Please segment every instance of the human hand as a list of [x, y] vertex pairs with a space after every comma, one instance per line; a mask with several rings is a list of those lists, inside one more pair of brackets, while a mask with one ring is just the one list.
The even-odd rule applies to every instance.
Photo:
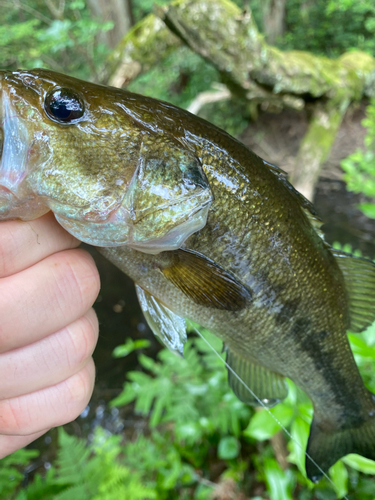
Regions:
[[93, 260], [87, 252], [76, 248], [81, 243], [63, 230], [55, 220], [53, 214], [49, 213], [39, 219], [30, 222], [8, 221], [0, 223], [0, 459], [33, 441], [51, 428], [72, 421], [82, 412], [89, 400], [93, 390], [95, 371], [92, 355], [98, 336], [98, 323], [95, 313], [91, 307], [97, 296], [100, 285], [98, 274]]

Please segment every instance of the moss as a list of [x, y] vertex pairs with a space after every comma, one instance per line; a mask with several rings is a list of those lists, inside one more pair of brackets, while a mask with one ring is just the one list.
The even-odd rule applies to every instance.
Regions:
[[[271, 99], [270, 94], [281, 94], [280, 103], [288, 103], [291, 99], [308, 94], [316, 98], [324, 97], [358, 100], [365, 91], [370, 94], [375, 80], [375, 60], [369, 55], [359, 51], [347, 53], [337, 59], [330, 59], [302, 51], [294, 51], [284, 52], [267, 44], [259, 32], [251, 14], [243, 14], [238, 6], [228, 0], [178, 0], [167, 7], [159, 8], [157, 14], [161, 19], [153, 15], [147, 16], [130, 31], [113, 54], [108, 64], [113, 72], [121, 61], [139, 60], [143, 71], [161, 60], [183, 41], [193, 50], [215, 65], [221, 75], [224, 82], [236, 93], [249, 98], [256, 96], [261, 99], [262, 93], [267, 101]], [[286, 99], [282, 96], [286, 94], [290, 96]], [[254, 88], [258, 86], [259, 92]]]
[[141, 63], [143, 72], [153, 65], [158, 63], [177, 47], [181, 45], [181, 40], [178, 38], [169, 30], [161, 19], [153, 14], [149, 14], [132, 28], [126, 35], [116, 48], [108, 59], [107, 64], [107, 72], [109, 75], [113, 74], [121, 63], [126, 62], [137, 61]]
[[301, 142], [295, 165], [296, 169], [292, 176], [292, 181], [296, 188], [301, 191], [304, 195], [311, 199], [314, 187], [324, 162], [327, 158], [330, 152], [345, 113], [350, 102], [349, 98], [344, 98], [340, 95], [340, 99], [332, 99], [328, 101], [323, 105], [316, 105], [306, 134]]
[[363, 94], [365, 86], [369, 87], [372, 82], [369, 75], [373, 73], [375, 61], [370, 55], [361, 52], [349, 53], [337, 59], [332, 59], [301, 51], [284, 52], [267, 44], [259, 32], [251, 15], [243, 14], [237, 6], [228, 0], [180, 0], [164, 10], [167, 23], [189, 46], [216, 66], [226, 83], [232, 90], [241, 87], [249, 97], [263, 92], [254, 91], [254, 84], [261, 84], [261, 88], [268, 87], [265, 93], [284, 94], [299, 96], [307, 94], [317, 98], [321, 97], [336, 98], [340, 93], [343, 98], [357, 99]]

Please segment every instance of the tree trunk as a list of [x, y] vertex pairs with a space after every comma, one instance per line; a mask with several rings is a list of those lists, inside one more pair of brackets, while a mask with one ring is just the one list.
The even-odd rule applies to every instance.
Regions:
[[123, 38], [133, 25], [133, 17], [131, 0], [89, 0], [88, 3], [92, 15], [102, 21], [112, 21], [114, 25], [113, 29], [101, 34], [101, 41], [114, 48]]
[[284, 33], [285, 25], [285, 16], [286, 0], [268, 0], [265, 4], [263, 16], [263, 26], [266, 37], [267, 42], [270, 44], [274, 44], [278, 38], [282, 37]]
[[181, 44], [181, 40], [171, 32], [160, 18], [150, 14], [132, 28], [121, 41], [108, 59], [105, 70], [101, 78], [101, 82], [114, 86], [121, 87], [125, 86], [139, 74], [147, 70], [154, 65], [162, 63], [163, 59], [173, 50]]
[[139, 71], [158, 61], [160, 57], [178, 45], [177, 38], [216, 67], [230, 92], [248, 100], [252, 105], [267, 104], [269, 108], [291, 107], [300, 110], [304, 108], [307, 100], [313, 108], [312, 118], [297, 155], [293, 178], [296, 188], [301, 190], [307, 198], [312, 198], [314, 186], [324, 161], [328, 155], [345, 112], [350, 103], [363, 97], [375, 97], [375, 59], [369, 55], [358, 51], [349, 52], [334, 60], [301, 51], [282, 51], [271, 45], [267, 44], [255, 25], [250, 8], [242, 13], [239, 7], [228, 0], [179, 0], [169, 5], [158, 9], [159, 23], [153, 15], [146, 18], [125, 38], [115, 55], [118, 64], [138, 61]]

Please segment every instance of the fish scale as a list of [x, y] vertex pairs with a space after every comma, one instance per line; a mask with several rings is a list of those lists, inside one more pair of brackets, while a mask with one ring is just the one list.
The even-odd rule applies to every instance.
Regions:
[[[62, 226], [79, 239], [95, 246], [111, 261], [134, 280], [145, 316], [155, 334], [174, 352], [181, 355], [186, 336], [185, 317], [209, 329], [224, 341], [229, 369], [229, 383], [236, 395], [246, 403], [271, 407], [287, 396], [284, 377], [289, 377], [306, 392], [313, 402], [314, 414], [307, 451], [314, 461], [306, 464], [307, 476], [315, 482], [342, 456], [354, 452], [375, 460], [375, 400], [362, 381], [349, 346], [345, 330], [362, 331], [375, 319], [375, 267], [373, 263], [332, 249], [324, 242], [313, 206], [290, 185], [283, 171], [260, 158], [228, 134], [205, 121], [169, 104], [114, 88], [99, 86], [45, 70], [0, 72], [0, 119], [3, 148], [0, 167], [0, 219], [20, 218], [28, 221], [51, 209]], [[245, 382], [245, 386], [234, 376], [232, 370]]]

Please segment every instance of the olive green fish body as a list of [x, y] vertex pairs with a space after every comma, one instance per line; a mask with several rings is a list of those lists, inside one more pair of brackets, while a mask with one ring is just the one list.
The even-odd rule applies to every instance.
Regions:
[[[181, 353], [186, 336], [183, 318], [189, 318], [216, 333], [225, 342], [230, 385], [240, 399], [250, 404], [274, 405], [288, 394], [284, 377], [289, 377], [308, 394], [314, 404], [314, 416], [307, 451], [315, 462], [306, 462], [308, 476], [315, 481], [344, 454], [355, 452], [375, 460], [375, 397], [365, 388], [353, 358], [345, 330], [361, 331], [375, 319], [375, 267], [372, 263], [331, 249], [323, 240], [313, 206], [289, 184], [283, 171], [264, 161], [220, 129], [184, 111], [165, 103], [117, 89], [99, 86], [44, 70], [21, 72], [0, 72], [0, 151], [0, 219], [33, 219], [52, 209], [57, 220], [78, 239], [102, 248], [101, 252], [134, 280], [144, 314], [154, 332], [174, 352]], [[231, 370], [237, 373], [247, 387], [234, 376]]]

